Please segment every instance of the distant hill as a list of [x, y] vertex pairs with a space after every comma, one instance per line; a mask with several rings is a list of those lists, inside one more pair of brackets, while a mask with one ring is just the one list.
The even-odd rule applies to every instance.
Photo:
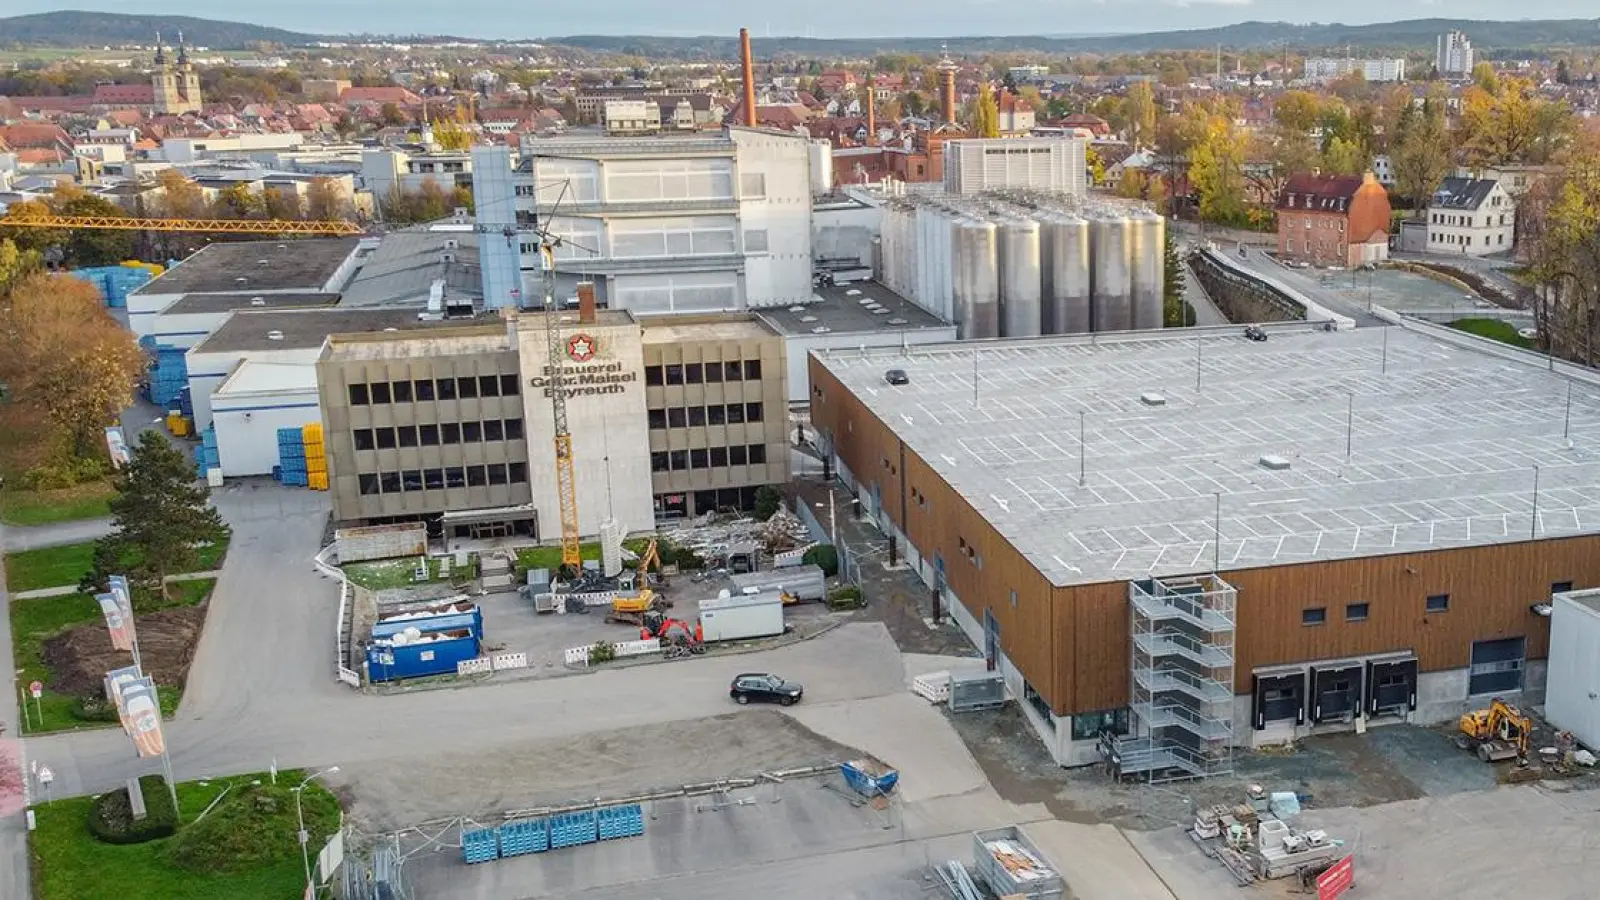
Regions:
[[219, 49], [235, 49], [262, 42], [301, 46], [324, 38], [318, 36], [262, 26], [182, 16], [137, 15], [69, 10], [4, 18], [0, 18], [0, 46], [12, 45], [56, 47], [79, 47], [152, 42], [158, 30], [167, 41], [175, 41], [180, 29], [189, 44]]

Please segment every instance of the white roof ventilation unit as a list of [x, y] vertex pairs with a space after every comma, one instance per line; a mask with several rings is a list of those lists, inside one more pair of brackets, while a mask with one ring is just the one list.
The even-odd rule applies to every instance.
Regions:
[[1273, 471], [1285, 471], [1291, 469], [1291, 464], [1290, 460], [1284, 457], [1276, 455], [1262, 455], [1258, 462], [1261, 467]]
[[267, 339], [273, 341], [280, 341], [284, 340], [284, 333], [280, 330], [272, 330], [267, 333]]
[[250, 303], [251, 307], [262, 307], [266, 306], [266, 302], [265, 297], [257, 296], [251, 298]]
[[1165, 406], [1167, 402], [1165, 396], [1155, 392], [1146, 392], [1141, 394], [1139, 398], [1141, 403], [1147, 406], [1154, 407], [1158, 407]]

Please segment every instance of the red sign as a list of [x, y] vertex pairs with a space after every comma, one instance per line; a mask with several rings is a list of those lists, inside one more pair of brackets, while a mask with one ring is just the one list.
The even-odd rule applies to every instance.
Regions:
[[1317, 900], [1333, 900], [1354, 887], [1354, 854], [1344, 857], [1317, 877]]
[[588, 362], [594, 358], [597, 350], [597, 343], [594, 338], [587, 334], [580, 333], [572, 336], [567, 343], [567, 354], [574, 362], [581, 363]]
[[43, 686], [42, 682], [35, 680], [30, 685], [30, 692], [33, 698], [38, 699], [42, 697], [43, 690]]

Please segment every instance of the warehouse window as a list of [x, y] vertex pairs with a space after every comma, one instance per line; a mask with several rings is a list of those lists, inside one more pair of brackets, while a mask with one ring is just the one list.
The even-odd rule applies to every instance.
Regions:
[[690, 464], [692, 469], [704, 469], [708, 467], [709, 463], [708, 453], [706, 449], [692, 449], [690, 452]]
[[355, 429], [352, 434], [353, 442], [356, 450], [371, 450], [374, 446], [374, 438], [372, 429]]
[[476, 422], [465, 422], [461, 424], [463, 443], [477, 443], [482, 441], [482, 429], [480, 423]]
[[686, 471], [688, 468], [688, 454], [687, 450], [673, 450], [669, 454], [670, 467], [672, 471]]
[[1127, 708], [1077, 714], [1072, 716], [1072, 739], [1076, 741], [1095, 740], [1103, 733], [1122, 735], [1129, 733], [1129, 718]]
[[1550, 589], [1551, 594], [1558, 594], [1573, 591], [1573, 581], [1553, 582]]
[[349, 399], [350, 405], [367, 405], [369, 402], [369, 397], [367, 385], [363, 384], [352, 384], [348, 386]]
[[718, 426], [725, 425], [727, 420], [725, 407], [719, 404], [708, 407], [707, 410], [708, 421], [710, 425]]
[[445, 445], [455, 445], [460, 443], [460, 425], [456, 423], [445, 423], [440, 426], [441, 432], [441, 443]]
[[1508, 638], [1473, 642], [1471, 650], [1468, 692], [1471, 696], [1499, 694], [1519, 691], [1522, 686], [1522, 677], [1526, 654], [1525, 639], [1521, 637]]
[[503, 374], [499, 376], [500, 380], [500, 394], [503, 396], [519, 396], [519, 391], [518, 380], [516, 374]]
[[698, 363], [685, 364], [684, 369], [685, 382], [688, 384], [699, 384], [703, 383], [703, 365]]
[[358, 476], [359, 490], [361, 495], [376, 495], [380, 493], [379, 475], [375, 474], [362, 474]]
[[503, 422], [506, 440], [521, 440], [524, 436], [523, 421], [520, 419], [508, 419]]
[[499, 389], [500, 382], [498, 376], [492, 375], [479, 376], [479, 395], [483, 397], [498, 397], [500, 392]]
[[378, 382], [370, 385], [371, 401], [374, 405], [391, 403], [390, 386], [388, 382]]
[[1363, 602], [1347, 604], [1345, 615], [1347, 621], [1357, 622], [1367, 620], [1369, 616], [1369, 603]]
[[454, 379], [447, 378], [436, 380], [437, 396], [439, 400], [452, 400], [456, 398], [456, 383]]
[[444, 486], [444, 476], [442, 468], [430, 468], [424, 470], [424, 487], [428, 490], [441, 490]]
[[689, 427], [702, 427], [706, 425], [707, 421], [706, 408], [699, 406], [696, 406], [687, 408], [687, 419]]
[[742, 466], [747, 464], [747, 448], [742, 445], [728, 447], [729, 463], [733, 466]]
[[470, 487], [481, 487], [487, 484], [486, 468], [480, 464], [473, 466], [468, 466], [466, 470], [467, 482]]
[[667, 385], [681, 385], [684, 383], [683, 376], [683, 366], [674, 364], [665, 366], [665, 381]]
[[650, 429], [658, 430], [667, 428], [667, 414], [665, 409], [651, 409], [647, 411], [647, 422]]
[[1449, 610], [1450, 604], [1450, 594], [1428, 595], [1425, 604], [1425, 611], [1429, 613], [1441, 613]]
[[396, 445], [395, 433], [393, 428], [380, 428], [375, 430], [376, 446], [380, 449], [393, 449]]
[[484, 440], [487, 441], [500, 441], [504, 440], [504, 432], [501, 420], [487, 420], [482, 423]]
[[1302, 609], [1302, 625], [1320, 625], [1325, 623], [1327, 619], [1327, 612], [1326, 607], [1315, 607]]
[[401, 473], [401, 486], [403, 491], [407, 492], [420, 491], [423, 483], [421, 470], [403, 470]]
[[654, 365], [652, 366], [646, 366], [644, 370], [645, 383], [649, 386], [659, 386], [663, 384], [663, 370], [661, 365]]
[[721, 468], [728, 466], [728, 448], [724, 447], [713, 447], [709, 449], [710, 465], [714, 468]]
[[468, 376], [458, 378], [458, 397], [465, 399], [477, 398], [478, 394], [478, 382], [474, 377]]
[[400, 478], [399, 473], [394, 472], [380, 473], [380, 483], [382, 494], [394, 494], [400, 492]]
[[435, 424], [427, 424], [419, 426], [419, 443], [423, 446], [437, 446], [440, 440], [439, 435], [439, 426]]
[[674, 407], [667, 410], [669, 427], [680, 428], [686, 426], [686, 409], [682, 407]]
[[509, 463], [508, 470], [509, 479], [512, 484], [522, 484], [528, 481], [527, 464], [520, 462]]
[[505, 464], [489, 464], [487, 468], [489, 485], [494, 486], [498, 486], [507, 484], [507, 472]]
[[665, 472], [669, 471], [668, 455], [665, 451], [655, 451], [651, 453], [651, 468], [652, 472]]
[[704, 379], [706, 383], [721, 383], [723, 380], [722, 364], [717, 362], [704, 363]]
[[398, 426], [396, 430], [398, 446], [403, 448], [408, 447], [416, 447], [418, 444], [418, 436], [417, 429], [412, 426]]
[[1023, 682], [1025, 699], [1052, 731], [1055, 729], [1055, 721], [1048, 704], [1025, 678]]
[[449, 467], [444, 470], [446, 487], [451, 489], [464, 487], [466, 482], [465, 469], [462, 467]]
[[744, 362], [744, 380], [760, 380], [762, 377], [760, 360], [748, 360]]
[[394, 403], [407, 403], [412, 402], [413, 396], [411, 381], [397, 381], [392, 383], [391, 389]]
[[726, 409], [727, 420], [729, 424], [742, 424], [745, 420], [744, 414], [745, 410], [742, 404], [729, 404]]
[[433, 380], [419, 380], [414, 382], [414, 396], [417, 401], [432, 401], [435, 397], [435, 386]]
[[748, 456], [750, 464], [764, 464], [766, 461], [766, 449], [764, 444], [753, 444], [748, 446]]
[[761, 403], [747, 403], [745, 406], [745, 422], [758, 423], [763, 421], [763, 408]]
[[729, 361], [724, 364], [724, 380], [728, 382], [737, 382], [743, 380], [743, 367], [739, 361]]

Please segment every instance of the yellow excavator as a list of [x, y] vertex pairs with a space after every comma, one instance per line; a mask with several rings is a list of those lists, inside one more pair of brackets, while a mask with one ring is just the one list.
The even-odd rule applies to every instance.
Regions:
[[649, 614], [659, 614], [670, 608], [672, 604], [647, 587], [641, 587], [636, 594], [630, 595], [619, 594], [615, 596], [610, 610], [606, 617], [606, 622], [643, 627]]
[[1474, 749], [1479, 758], [1487, 762], [1498, 762], [1512, 759], [1527, 761], [1533, 721], [1515, 707], [1496, 697], [1488, 708], [1465, 713], [1460, 720], [1460, 729], [1468, 749]]

